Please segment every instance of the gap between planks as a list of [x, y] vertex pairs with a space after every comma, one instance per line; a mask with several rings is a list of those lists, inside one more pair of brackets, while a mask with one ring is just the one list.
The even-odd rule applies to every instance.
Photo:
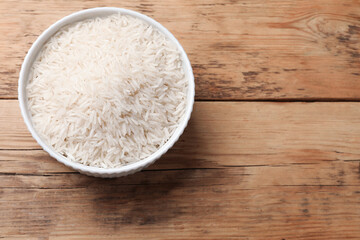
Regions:
[[[290, 102], [288, 103], [295, 102], [293, 103], [300, 102], [360, 102], [360, 98], [299, 98], [286, 98], [276, 99], [268, 98], [270, 99], [265, 98], [249, 99], [229, 99], [226, 98], [222, 99], [195, 99], [195, 102]], [[18, 98], [4, 98], [0, 97], [0, 101], [3, 100], [3, 101], [8, 100], [14, 100], [18, 101]]]

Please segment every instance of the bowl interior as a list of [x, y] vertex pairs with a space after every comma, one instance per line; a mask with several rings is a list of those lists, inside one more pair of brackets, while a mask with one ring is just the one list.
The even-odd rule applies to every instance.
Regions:
[[[64, 164], [81, 172], [88, 173], [104, 174], [125, 173], [129, 173], [137, 171], [151, 164], [168, 150], [178, 139], [183, 132], [191, 115], [194, 101], [194, 78], [191, 66], [188, 58], [183, 48], [173, 35], [164, 27], [159, 23], [152, 19], [144, 15], [134, 11], [118, 8], [107, 7], [105, 8], [95, 8], [77, 12], [63, 18], [49, 27], [48, 29], [44, 31], [34, 43], [27, 54], [21, 68], [19, 82], [19, 101], [22, 115], [27, 126], [32, 135], [35, 139], [42, 147], [46, 151], [53, 157]], [[127, 14], [141, 19], [155, 27], [177, 45], [177, 46], [180, 51], [184, 70], [186, 77], [188, 80], [188, 91], [186, 109], [185, 115], [174, 133], [167, 142], [154, 153], [145, 159], [116, 168], [107, 169], [87, 166], [79, 163], [73, 162], [58, 153], [50, 146], [45, 143], [37, 133], [33, 127], [31, 119], [31, 115], [28, 109], [26, 91], [26, 87], [29, 77], [29, 72], [38, 54], [41, 50], [43, 45], [61, 28], [69, 24], [90, 18], [107, 16], [116, 13]]]

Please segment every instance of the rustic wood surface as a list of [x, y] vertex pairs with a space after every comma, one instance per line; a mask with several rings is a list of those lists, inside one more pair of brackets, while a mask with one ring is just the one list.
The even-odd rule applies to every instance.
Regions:
[[[177, 0], [168, 1], [62, 0], [0, 0], [0, 238], [7, 239], [264, 239], [288, 240], [297, 239], [360, 239], [360, 83], [360, 1], [298, 0], [183, 1]], [[186, 50], [192, 63], [196, 79], [196, 103], [190, 123], [182, 137], [166, 155], [144, 171], [127, 177], [115, 179], [102, 179], [84, 176], [64, 166], [48, 156], [32, 138], [21, 117], [17, 99], [17, 80], [23, 58], [36, 37], [53, 22], [74, 11], [99, 6], [113, 6], [133, 9], [153, 17], [174, 33]]]

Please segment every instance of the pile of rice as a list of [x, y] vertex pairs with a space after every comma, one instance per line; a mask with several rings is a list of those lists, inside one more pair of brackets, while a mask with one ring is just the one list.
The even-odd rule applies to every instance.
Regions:
[[115, 14], [107, 17], [90, 19], [67, 26], [58, 31], [43, 47], [32, 67], [27, 91], [28, 103], [34, 127], [45, 142], [69, 160], [91, 166], [103, 168], [114, 168], [146, 158], [158, 150], [172, 135], [184, 116], [188, 86], [182, 65], [179, 49], [162, 33], [144, 21], [127, 15]]

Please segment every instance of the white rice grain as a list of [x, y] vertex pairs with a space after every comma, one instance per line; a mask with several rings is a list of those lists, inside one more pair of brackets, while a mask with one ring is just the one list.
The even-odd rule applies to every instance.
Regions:
[[58, 152], [72, 161], [100, 168], [110, 168], [119, 167], [146, 158], [155, 152], [171, 137], [185, 113], [187, 92], [187, 82], [182, 65], [179, 49], [163, 34], [142, 20], [126, 15], [115, 14], [107, 17], [90, 19], [67, 26], [58, 31], [43, 47], [32, 67], [27, 88], [28, 106], [32, 116], [33, 125], [42, 138]]

